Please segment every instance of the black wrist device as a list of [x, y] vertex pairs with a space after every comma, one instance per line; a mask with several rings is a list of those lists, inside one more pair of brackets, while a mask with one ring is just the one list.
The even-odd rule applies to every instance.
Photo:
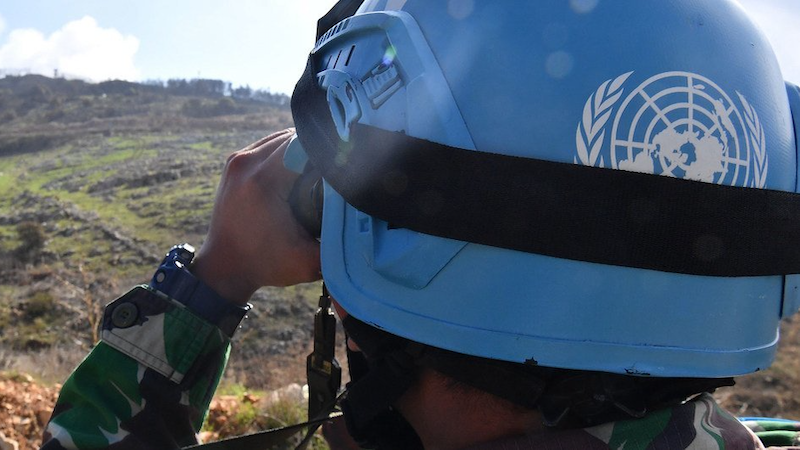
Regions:
[[220, 296], [207, 285], [198, 279], [188, 270], [195, 254], [194, 247], [186, 243], [172, 247], [154, 274], [150, 282], [150, 287], [183, 304], [191, 311], [208, 322], [216, 326], [228, 336], [232, 338], [241, 321], [252, 307], [252, 304], [239, 305], [226, 300]]

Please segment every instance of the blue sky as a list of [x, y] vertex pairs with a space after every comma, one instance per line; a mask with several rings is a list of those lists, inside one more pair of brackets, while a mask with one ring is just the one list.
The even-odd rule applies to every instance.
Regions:
[[[53, 75], [53, 69], [39, 70], [54, 60], [60, 61], [60, 71], [66, 75], [100, 80], [112, 77], [127, 79], [214, 78], [257, 88], [267, 88], [279, 92], [289, 92], [302, 72], [308, 52], [314, 43], [316, 20], [334, 4], [334, 0], [235, 0], [224, 2], [216, 0], [138, 0], [133, 2], [114, 0], [3, 0], [0, 4], [0, 56], [5, 46], [17, 50], [13, 59], [8, 56], [0, 60], [0, 70], [24, 69]], [[103, 48], [87, 51], [88, 41], [105, 43]], [[75, 65], [65, 58], [59, 58], [58, 54], [74, 54]], [[30, 49], [27, 57], [19, 54], [26, 45]], [[33, 31], [40, 33], [41, 39], [37, 39]], [[19, 39], [11, 41], [15, 32]]]
[[[61, 74], [99, 81], [111, 78], [136, 80], [203, 77], [221, 79], [242, 85], [290, 93], [304, 66], [306, 56], [313, 43], [316, 20], [334, 4], [335, 0], [183, 0], [122, 2], [118, 0], [4, 0], [0, 5], [0, 73], [36, 72], [52, 76], [57, 66]], [[772, 42], [787, 79], [800, 85], [800, 0], [739, 0], [762, 27]]]

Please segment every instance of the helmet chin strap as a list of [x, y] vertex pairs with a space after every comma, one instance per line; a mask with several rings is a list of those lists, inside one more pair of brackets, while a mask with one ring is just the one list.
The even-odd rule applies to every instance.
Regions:
[[421, 442], [415, 431], [394, 407], [397, 401], [417, 380], [418, 367], [415, 355], [423, 350], [423, 346], [381, 331], [349, 316], [342, 320], [349, 337], [354, 337], [363, 352], [347, 350], [351, 381], [347, 387], [347, 396], [341, 403], [348, 431], [361, 447], [386, 450], [423, 449]]
[[535, 365], [506, 362], [464, 355], [420, 344], [386, 332], [348, 315], [342, 322], [347, 332], [358, 344], [364, 353], [347, 351], [352, 381], [348, 386], [348, 393], [341, 405], [350, 434], [365, 448], [394, 449], [411, 449], [422, 448], [417, 435], [393, 406], [417, 380], [421, 368], [432, 369], [453, 379], [528, 409], [540, 411], [544, 426], [556, 428], [572, 428], [592, 426], [613, 421], [642, 417], [648, 412], [674, 405], [698, 393], [712, 392], [718, 387], [734, 384], [731, 378], [673, 378], [639, 377], [609, 373], [549, 368]]
[[[335, 358], [335, 319], [331, 306], [331, 298], [324, 283], [314, 321], [314, 349], [307, 359], [307, 376], [309, 388], [309, 402], [308, 407], [310, 420], [324, 420], [339, 403], [344, 413], [348, 431], [362, 448], [390, 450], [414, 450], [423, 448], [420, 440], [412, 428], [393, 407], [398, 400], [415, 382], [418, 367], [415, 362], [423, 346], [381, 331], [350, 317], [343, 319], [343, 324], [349, 335], [354, 337], [365, 353], [347, 350], [351, 379], [345, 394], [337, 396], [341, 382], [341, 369]], [[300, 448], [305, 448], [305, 444], [316, 428], [311, 426]]]
[[324, 283], [323, 285], [318, 308], [314, 317], [314, 346], [313, 351], [307, 358], [307, 378], [309, 389], [308, 418], [312, 420], [326, 416], [335, 408], [339, 388], [341, 384], [341, 368], [335, 357], [335, 334], [336, 320], [331, 307], [331, 298]]

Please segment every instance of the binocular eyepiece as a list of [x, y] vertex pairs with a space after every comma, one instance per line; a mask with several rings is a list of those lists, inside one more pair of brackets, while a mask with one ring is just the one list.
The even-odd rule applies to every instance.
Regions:
[[297, 136], [295, 134], [290, 140], [283, 161], [284, 167], [299, 175], [293, 186], [288, 199], [293, 216], [311, 236], [319, 240], [321, 235], [324, 192], [324, 187], [321, 174], [311, 163]]
[[306, 169], [296, 180], [290, 193], [289, 202], [291, 210], [295, 218], [312, 237], [320, 239], [321, 233], [324, 193], [323, 182], [321, 176], [317, 170], [313, 168], [310, 164], [306, 164]]

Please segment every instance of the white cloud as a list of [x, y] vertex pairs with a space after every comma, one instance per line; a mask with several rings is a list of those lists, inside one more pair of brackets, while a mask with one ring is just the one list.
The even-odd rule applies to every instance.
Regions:
[[46, 37], [40, 31], [33, 29], [15, 29], [10, 32], [6, 42], [0, 49], [0, 68], [10, 72], [38, 73], [52, 77], [54, 70], [67, 77], [87, 79], [93, 81], [102, 81], [112, 79], [136, 80], [139, 76], [139, 72], [134, 63], [134, 57], [139, 47], [139, 40], [131, 35], [123, 36], [118, 30], [111, 28], [101, 28], [92, 17], [86, 16], [81, 19], [70, 22]]
[[2, 34], [6, 26], [5, 21], [1, 14], [0, 17], [0, 35]]

